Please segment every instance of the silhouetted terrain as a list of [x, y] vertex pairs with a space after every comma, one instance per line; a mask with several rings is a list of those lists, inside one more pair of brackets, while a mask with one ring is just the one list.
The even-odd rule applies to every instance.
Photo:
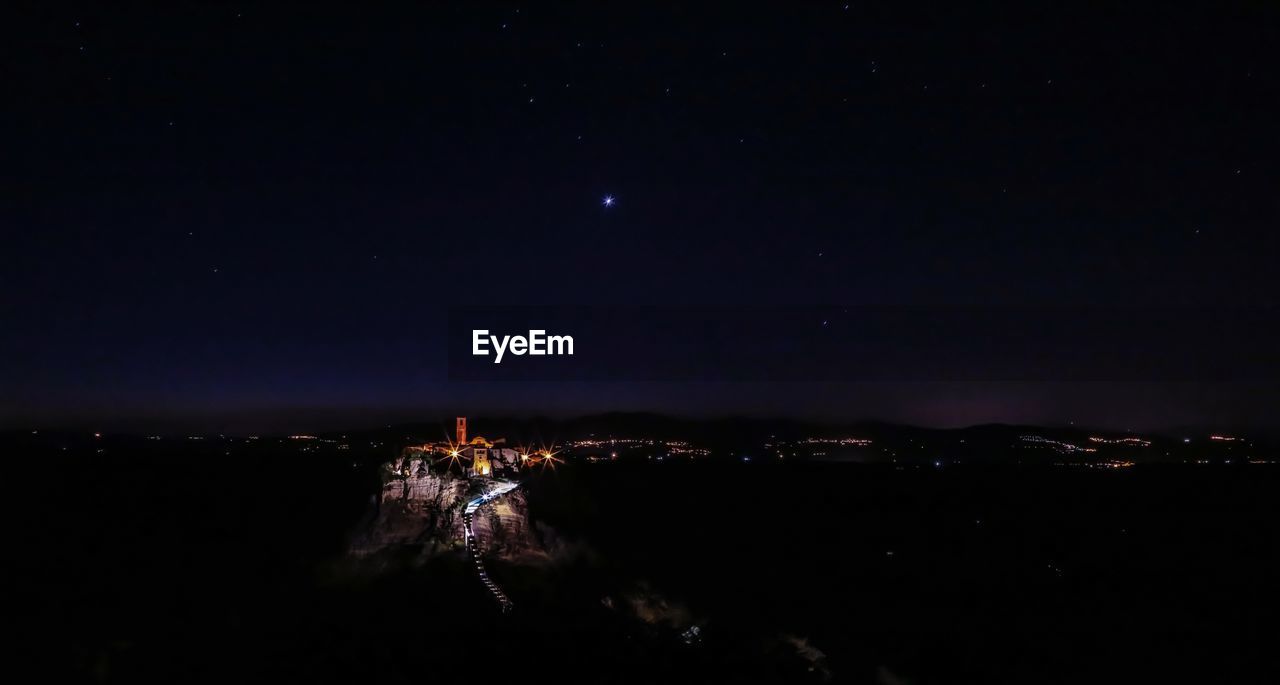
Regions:
[[[67, 673], [88, 682], [360, 681], [365, 682], [456, 682], [476, 677], [609, 682], [732, 681], [936, 682], [1269, 681], [1279, 670], [1265, 656], [1275, 634], [1279, 466], [1239, 459], [1095, 469], [1018, 459], [837, 463], [812, 460], [742, 459], [729, 446], [703, 459], [648, 459], [637, 447], [617, 459], [592, 464], [570, 449], [566, 465], [528, 475], [526, 488], [533, 519], [553, 560], [541, 566], [491, 566], [518, 608], [503, 617], [458, 555], [392, 551], [364, 560], [349, 555], [351, 537], [367, 522], [381, 464], [399, 451], [400, 443], [349, 434], [344, 442], [278, 439], [168, 438], [12, 433], [3, 438], [16, 500], [17, 588], [35, 611], [20, 613], [23, 645], [45, 673]], [[704, 432], [695, 439], [712, 443], [718, 428], [684, 423]], [[558, 437], [579, 439], [560, 425]]]

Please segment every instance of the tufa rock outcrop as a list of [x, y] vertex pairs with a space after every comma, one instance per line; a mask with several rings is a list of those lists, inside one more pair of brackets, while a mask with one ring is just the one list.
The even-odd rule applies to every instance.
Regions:
[[[496, 482], [488, 478], [463, 476], [433, 468], [428, 457], [407, 450], [401, 457], [382, 466], [382, 489], [376, 505], [377, 511], [368, 527], [357, 535], [350, 549], [355, 556], [368, 556], [385, 549], [419, 548], [425, 555], [463, 549], [463, 509], [468, 502], [494, 489]], [[522, 563], [539, 563], [547, 557], [530, 522], [527, 499], [522, 489], [516, 489], [482, 506], [473, 516], [473, 530], [483, 554], [503, 560]]]

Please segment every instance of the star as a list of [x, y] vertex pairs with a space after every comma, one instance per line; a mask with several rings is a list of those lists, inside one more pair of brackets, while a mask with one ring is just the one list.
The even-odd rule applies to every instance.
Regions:
[[615, 198], [611, 195], [606, 195], [603, 199], [602, 203], [604, 207], [608, 208], [614, 206], [615, 202]]

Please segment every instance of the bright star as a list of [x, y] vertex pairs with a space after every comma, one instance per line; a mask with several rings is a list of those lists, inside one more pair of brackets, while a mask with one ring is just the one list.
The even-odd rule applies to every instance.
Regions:
[[606, 195], [604, 198], [602, 203], [604, 207], [612, 207], [615, 203], [615, 198], [611, 195]]

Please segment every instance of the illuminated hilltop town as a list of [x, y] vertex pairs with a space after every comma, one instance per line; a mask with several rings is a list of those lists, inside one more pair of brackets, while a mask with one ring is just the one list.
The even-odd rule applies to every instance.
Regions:
[[549, 450], [531, 451], [507, 447], [505, 437], [493, 440], [477, 435], [468, 439], [467, 417], [457, 417], [456, 424], [455, 440], [438, 443], [427, 443], [405, 447], [403, 457], [421, 457], [425, 462], [431, 462], [445, 472], [455, 469], [466, 477], [499, 478], [517, 476], [522, 467], [558, 462], [554, 452]]

